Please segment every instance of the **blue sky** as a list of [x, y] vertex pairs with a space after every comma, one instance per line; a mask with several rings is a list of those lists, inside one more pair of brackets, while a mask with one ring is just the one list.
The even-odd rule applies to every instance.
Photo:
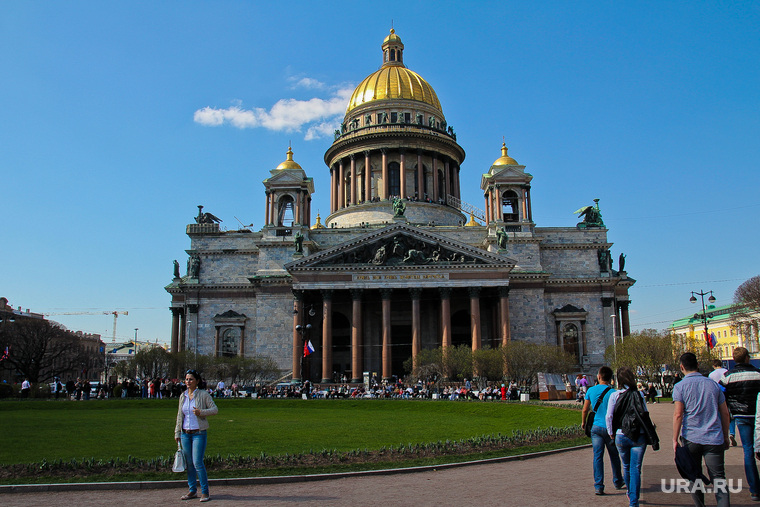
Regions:
[[[314, 210], [329, 213], [329, 173], [322, 158], [332, 139], [329, 133], [345, 111], [346, 94], [381, 63], [380, 45], [392, 23], [405, 44], [405, 64], [431, 82], [467, 156], [461, 174], [463, 199], [483, 208], [480, 176], [498, 156], [503, 136], [511, 154], [532, 174], [533, 215], [537, 226], [574, 226], [573, 211], [599, 198], [615, 261], [621, 251], [627, 255], [626, 269], [638, 282], [631, 291], [632, 326], [661, 328], [696, 309], [688, 301], [691, 290], [713, 290], [720, 304], [728, 304], [739, 283], [758, 274], [758, 148], [760, 137], [760, 2], [387, 2], [383, 4], [350, 2], [0, 2], [0, 162], [3, 174], [0, 293], [14, 305], [40, 312], [129, 311], [119, 319], [117, 336], [168, 341], [170, 330], [169, 296], [162, 288], [171, 281], [173, 258], [184, 265], [190, 242], [184, 231], [202, 204], [232, 230], [239, 226], [235, 217], [259, 230], [264, 220], [263, 180], [283, 159], [291, 141], [295, 160], [315, 179]], [[71, 329], [112, 335], [112, 316], [51, 316]]]

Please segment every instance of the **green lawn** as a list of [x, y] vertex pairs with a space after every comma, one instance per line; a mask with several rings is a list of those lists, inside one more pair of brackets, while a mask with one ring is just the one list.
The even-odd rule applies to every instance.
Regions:
[[[333, 449], [343, 451], [358, 449], [373, 450], [392, 445], [433, 442], [496, 434], [510, 435], [513, 430], [568, 426], [579, 424], [581, 414], [576, 410], [539, 405], [513, 403], [392, 400], [226, 400], [218, 400], [219, 414], [211, 418], [207, 454], [272, 455]], [[87, 458], [104, 459], [133, 457], [146, 459], [171, 455], [176, 449], [173, 436], [177, 407], [176, 400], [117, 400], [79, 402], [34, 400], [0, 403], [0, 425], [4, 430], [4, 445], [0, 447], [1, 465]]]

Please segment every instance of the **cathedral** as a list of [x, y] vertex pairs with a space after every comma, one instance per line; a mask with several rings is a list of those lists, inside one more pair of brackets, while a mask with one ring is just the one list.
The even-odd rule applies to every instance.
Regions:
[[461, 201], [460, 167], [466, 156], [445, 116], [436, 93], [427, 81], [404, 64], [404, 45], [393, 29], [382, 43], [382, 66], [358, 84], [349, 101], [344, 118], [323, 158], [330, 173], [330, 215], [312, 220], [311, 197], [315, 190], [313, 180], [295, 159], [292, 149], [263, 182], [265, 225], [259, 230], [221, 231], [216, 217], [200, 208], [195, 222], [185, 227], [190, 240], [186, 275], [181, 277], [176, 260], [173, 281], [165, 288], [171, 296], [172, 327], [171, 348], [218, 356], [271, 356], [292, 381], [332, 382], [344, 377], [353, 382], [363, 381], [366, 374], [386, 379], [404, 375], [403, 363], [424, 349], [465, 345], [473, 349], [498, 347], [512, 340], [557, 345], [577, 358], [577, 370], [586, 372], [604, 363], [604, 352], [616, 337], [630, 334], [628, 289], [636, 282], [624, 271], [624, 255], [620, 254], [618, 270], [614, 270], [607, 233], [598, 204], [577, 210], [582, 219], [576, 227], [539, 227], [534, 223], [531, 202], [531, 174], [501, 147], [501, 154], [482, 175], [483, 209]]

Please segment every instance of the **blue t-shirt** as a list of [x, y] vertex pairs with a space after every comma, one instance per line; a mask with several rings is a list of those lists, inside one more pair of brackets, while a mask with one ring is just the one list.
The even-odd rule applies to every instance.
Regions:
[[[611, 393], [616, 390], [612, 387], [605, 395], [603, 400], [595, 414], [593, 425], [606, 428], [605, 418], [608, 404]], [[607, 388], [612, 386], [602, 384], [598, 384], [588, 389], [586, 395], [586, 399], [590, 401], [590, 410], [593, 410], [600, 396]]]

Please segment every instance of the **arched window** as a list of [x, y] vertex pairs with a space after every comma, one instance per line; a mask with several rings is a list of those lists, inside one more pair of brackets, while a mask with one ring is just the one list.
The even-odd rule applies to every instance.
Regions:
[[220, 346], [219, 355], [225, 357], [233, 357], [238, 355], [240, 339], [240, 329], [236, 327], [232, 328], [229, 328], [223, 331], [222, 337], [220, 341]]
[[388, 165], [388, 173], [389, 181], [388, 183], [389, 195], [394, 196], [401, 196], [400, 181], [400, 164], [397, 162], [390, 162]]
[[391, 49], [390, 52], [390, 61], [395, 61], [396, 59], [396, 53], [395, 49]]
[[294, 222], [294, 201], [292, 197], [286, 194], [279, 199], [277, 225], [281, 227], [291, 227]]
[[573, 355], [577, 360], [579, 353], [579, 334], [577, 326], [574, 324], [566, 324], [563, 328], [562, 334], [563, 336], [563, 346], [565, 351]]
[[502, 193], [502, 210], [503, 220], [506, 222], [515, 222], [519, 221], [518, 202], [518, 195], [512, 190], [508, 190]]

